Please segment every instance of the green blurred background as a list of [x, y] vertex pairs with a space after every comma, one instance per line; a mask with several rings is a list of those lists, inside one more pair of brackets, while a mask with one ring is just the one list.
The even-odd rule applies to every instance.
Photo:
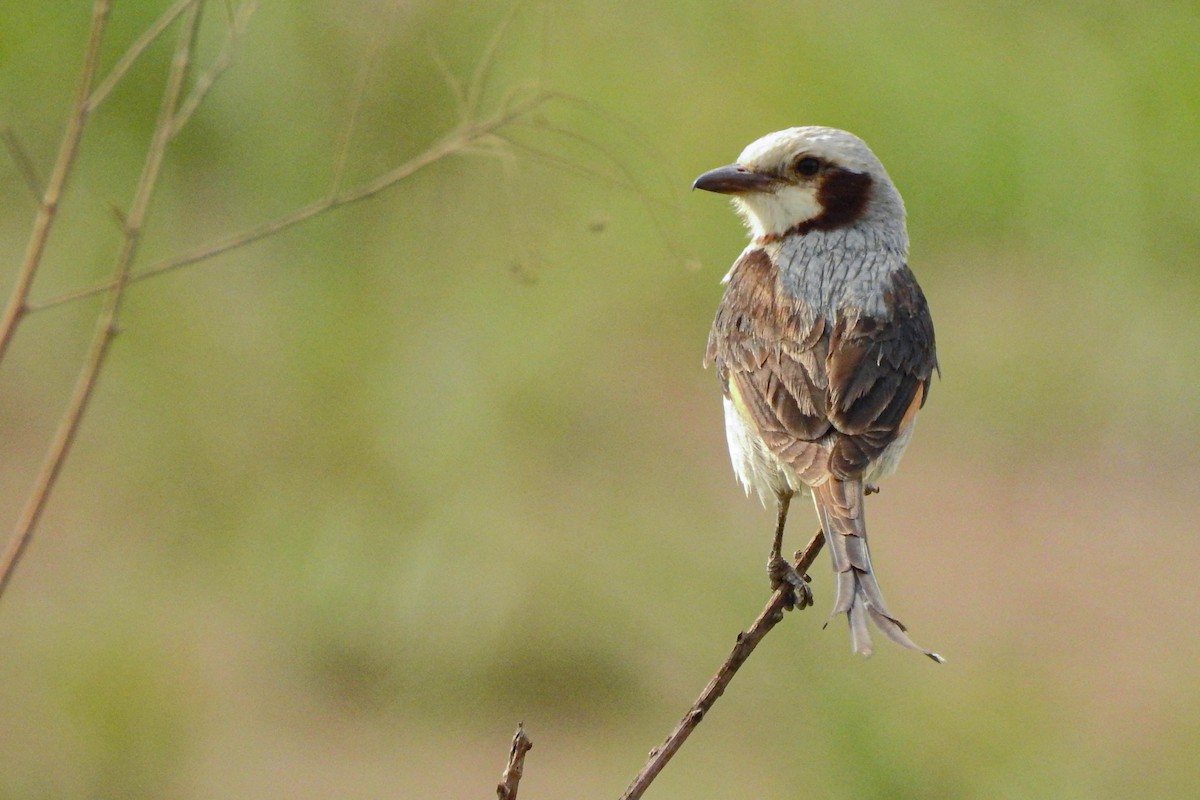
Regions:
[[[130, 288], [123, 327], [80, 440], [0, 613], [0, 798], [490, 797], [519, 719], [534, 738], [521, 797], [616, 797], [696, 695], [767, 598], [764, 566], [773, 513], [741, 494], [728, 465], [716, 378], [699, 366], [722, 276], [745, 242], [739, 222], [719, 197], [688, 193], [691, 180], [766, 132], [798, 124], [830, 124], [860, 133], [887, 165], [909, 208], [913, 264], [934, 310], [942, 371], [900, 473], [869, 503], [876, 561], [889, 601], [920, 641], [948, 656], [944, 668], [882, 642], [870, 661], [852, 656], [842, 620], [822, 630], [832, 595], [826, 559], [813, 570], [818, 605], [776, 629], [649, 795], [653, 797], [1006, 798], [1196, 797], [1200, 722], [1197, 490], [1200, 206], [1200, 12], [1194, 3], [585, 3], [519, 7], [487, 72], [485, 108], [531, 82], [567, 94], [515, 129], [509, 156], [465, 155], [437, 163], [385, 194], [259, 244]], [[327, 194], [356, 96], [362, 100], [344, 183], [353, 186], [422, 151], [458, 121], [444, 70], [467, 80], [512, 9], [508, 2], [263, 3], [230, 70], [171, 149], [144, 246], [142, 265], [248, 228]], [[119, 246], [109, 207], [127, 205], [156, 112], [172, 36], [151, 49], [93, 119], [33, 300], [103, 281]], [[99, 302], [89, 298], [29, 316], [0, 372], [0, 498], [5, 530], [15, 521], [82, 359]], [[90, 4], [77, 1], [0, 8], [0, 115], [47, 175], [79, 70]], [[0, 165], [0, 249], [11, 286], [35, 207], [10, 159]], [[167, 3], [116, 0], [103, 61], [107, 68]], [[220, 47], [225, 4], [210, 3], [201, 40], [204, 59]], [[800, 547], [816, 523], [798, 507], [787, 544]]]

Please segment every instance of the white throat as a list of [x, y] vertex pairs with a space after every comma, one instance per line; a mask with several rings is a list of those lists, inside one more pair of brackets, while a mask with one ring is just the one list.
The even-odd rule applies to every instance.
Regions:
[[814, 187], [810, 186], [784, 185], [773, 191], [740, 195], [733, 198], [734, 206], [750, 230], [752, 238], [757, 239], [764, 236], [780, 235], [799, 224], [817, 218], [822, 212], [822, 207], [817, 199]]

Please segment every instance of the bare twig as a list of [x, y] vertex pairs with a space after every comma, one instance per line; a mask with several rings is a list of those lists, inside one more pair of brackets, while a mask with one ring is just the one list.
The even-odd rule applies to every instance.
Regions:
[[122, 79], [134, 63], [157, 38], [191, 5], [194, 0], [177, 0], [148, 28], [132, 43], [88, 99], [88, 111], [95, 110]]
[[[248, 245], [300, 224], [326, 212], [370, 198], [396, 185], [420, 170], [449, 156], [461, 153], [475, 143], [531, 113], [559, 95], [545, 90], [500, 111], [488, 119], [460, 127], [411, 160], [365, 183], [336, 195], [331, 195], [272, 220], [235, 235], [185, 254], [161, 261], [129, 275], [128, 282], [133, 283], [197, 263]], [[29, 311], [39, 311], [108, 291], [113, 287], [113, 280], [105, 283], [62, 295], [45, 302], [29, 306]]]
[[456, 112], [460, 121], [467, 119], [465, 91], [461, 81], [451, 68], [432, 39], [427, 41], [427, 49], [432, 62], [438, 70], [454, 100]]
[[[99, 374], [117, 332], [123, 296], [137, 251], [150, 202], [174, 127], [174, 122], [194, 48], [203, 0], [192, 0], [186, 12], [164, 91], [159, 114], [146, 158], [125, 223], [124, 240], [114, 267], [114, 277], [109, 286], [105, 303], [99, 317], [87, 358], [78, 378], [68, 407], [56, 431], [43, 465], [0, 562], [0, 597], [4, 593], [44, 511], [52, 489], [71, 448], [98, 381]], [[102, 0], [98, 5], [108, 5]]]
[[231, 14], [226, 33], [226, 38], [219, 53], [205, 73], [200, 76], [186, 99], [181, 103], [175, 119], [172, 137], [178, 133], [188, 122], [221, 75], [233, 65], [239, 44], [244, 36], [257, 5], [256, 0], [246, 0]]
[[466, 88], [463, 105], [464, 115], [464, 123], [475, 117], [480, 109], [487, 83], [500, 47], [509, 29], [518, 15], [521, 7], [520, 2], [514, 3], [507, 16], [501, 21], [485, 46], [473, 75]]
[[508, 761], [496, 790], [498, 800], [516, 800], [520, 781], [523, 775], [523, 771], [525, 756], [533, 746], [532, 742], [525, 732], [522, 724], [518, 725], [517, 730], [512, 740]]
[[[789, 602], [790, 588], [786, 587], [776, 591], [750, 627], [739, 635], [731, 652], [714, 676], [662, 745], [652, 750], [646, 763], [619, 800], [639, 800], [724, 692], [738, 671], [765, 637], [783, 618]], [[525, 754], [533, 746], [520, 724], [512, 741], [508, 764], [497, 787], [498, 800], [516, 800], [518, 785], [522, 777]], [[805, 575], [825, 544], [823, 532], [818, 530], [803, 550], [796, 553], [793, 566], [798, 573]]]
[[[616, 165], [620, 175], [613, 175], [600, 168], [592, 167], [574, 161], [570, 158], [526, 143], [506, 133], [499, 133], [494, 136], [500, 143], [512, 150], [521, 152], [552, 165], [566, 172], [570, 172], [616, 188], [635, 193], [647, 204], [664, 204], [654, 198], [645, 195], [642, 188], [628, 172], [627, 168], [622, 164]], [[498, 152], [503, 153], [499, 148], [493, 148]], [[549, 132], [559, 132], [548, 128]], [[587, 137], [579, 137], [585, 141]]]
[[90, 105], [88, 100], [98, 67], [101, 47], [110, 9], [110, 0], [96, 0], [93, 9], [91, 28], [75, 105], [67, 123], [59, 153], [37, 213], [25, 256], [13, 290], [0, 322], [0, 361], [2, 361], [18, 325], [28, 311], [28, 296], [43, 255], [50, 231], [55, 221], [60, 200], [75, 162], [79, 144], [89, 115]]
[[[686, 254], [689, 249], [669, 228], [666, 217], [660, 211], [668, 211], [670, 217], [677, 217], [679, 209], [678, 199], [666, 201], [652, 197], [642, 186], [646, 177], [627, 168], [623, 159], [617, 157], [617, 151], [593, 137], [586, 137], [573, 130], [556, 126], [539, 119], [534, 121], [538, 130], [544, 130], [571, 139], [577, 139], [598, 153], [619, 170], [634, 187], [635, 192], [642, 201], [653, 225], [664, 241], [676, 254]], [[673, 157], [650, 138], [639, 131], [638, 127], [616, 113], [582, 97], [566, 94], [564, 103], [604, 122], [617, 126], [625, 137], [629, 137], [633, 149], [642, 153], [654, 164], [662, 166], [671, 164]]]
[[[698, 725], [727, 687], [739, 669], [761, 641], [783, 617], [790, 589], [785, 588], [775, 592], [769, 602], [748, 630], [739, 634], [730, 655], [664, 743], [651, 751], [648, 761], [622, 796], [620, 800], [638, 800]], [[825, 543], [823, 533], [818, 531], [804, 550], [797, 554], [794, 567], [801, 575], [805, 574]]]
[[22, 177], [35, 201], [40, 203], [44, 195], [43, 184], [35, 166], [27, 151], [14, 131], [9, 127], [3, 127], [0, 131], [0, 136], [19, 173]]
[[[363, 57], [352, 98], [350, 111], [343, 132], [334, 168], [330, 194], [335, 195], [340, 192], [349, 161], [350, 153], [371, 74], [375, 67], [387, 32], [391, 26], [381, 20], [376, 23], [374, 35]], [[398, 4], [393, 4], [389, 10], [394, 16]]]

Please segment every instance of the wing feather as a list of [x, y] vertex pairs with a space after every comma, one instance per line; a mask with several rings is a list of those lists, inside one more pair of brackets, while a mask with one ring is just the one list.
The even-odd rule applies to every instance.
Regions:
[[727, 396], [734, 381], [746, 415], [770, 450], [806, 480], [818, 481], [829, 473], [841, 478], [858, 476], [898, 435], [925, 398], [936, 363], [933, 328], [925, 298], [907, 266], [892, 273], [882, 299], [886, 312], [881, 317], [841, 312], [831, 324], [812, 305], [786, 291], [766, 250], [755, 248], [745, 252], [734, 266], [709, 339], [704, 363], [715, 363]]

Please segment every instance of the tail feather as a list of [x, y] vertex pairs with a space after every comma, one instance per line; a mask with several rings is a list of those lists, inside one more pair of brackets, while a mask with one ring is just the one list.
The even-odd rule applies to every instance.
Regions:
[[864, 515], [864, 488], [861, 480], [840, 480], [832, 478], [813, 490], [814, 503], [832, 556], [836, 579], [836, 595], [831, 617], [844, 612], [848, 617], [853, 651], [867, 657], [873, 652], [868, 620], [890, 639], [901, 646], [920, 652], [938, 662], [945, 661], [941, 656], [916, 644], [907, 634], [905, 626], [888, 610], [871, 566]]

